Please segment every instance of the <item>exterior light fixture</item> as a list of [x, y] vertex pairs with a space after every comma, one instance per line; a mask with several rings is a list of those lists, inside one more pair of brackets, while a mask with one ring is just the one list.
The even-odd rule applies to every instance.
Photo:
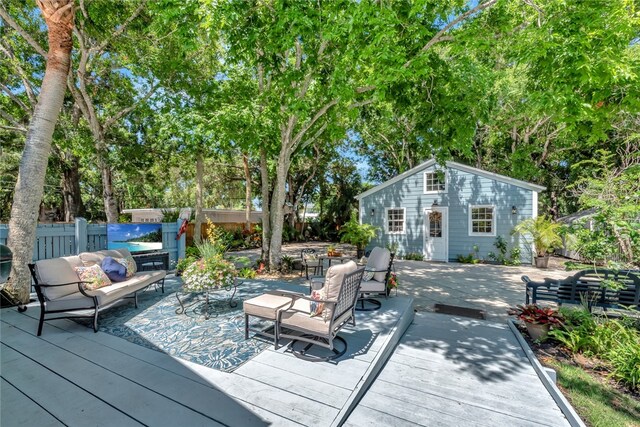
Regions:
[[375, 213], [375, 209], [372, 208], [370, 212], [370, 215], [373, 217]]
[[516, 215], [518, 212], [517, 213], [517, 208], [514, 204], [511, 209], [511, 211], [512, 215]]
[[435, 198], [432, 204], [433, 207], [434, 205], [434, 207], [439, 205], [438, 202], [437, 198], [436, 200]]

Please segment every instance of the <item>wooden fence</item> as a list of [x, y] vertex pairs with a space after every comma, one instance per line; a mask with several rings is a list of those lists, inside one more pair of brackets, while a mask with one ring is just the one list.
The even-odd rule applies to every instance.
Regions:
[[[73, 223], [49, 224], [41, 224], [37, 225], [33, 256], [33, 261], [73, 255], [81, 253], [107, 249], [107, 228], [105, 224], [88, 224], [84, 218], [79, 218]], [[182, 235], [180, 239], [176, 241], [176, 235], [182, 220], [179, 220], [175, 223], [162, 223], [162, 240], [163, 250], [169, 253], [170, 267], [180, 258], [184, 258], [185, 250], [186, 236]], [[0, 244], [7, 244], [9, 228], [7, 224], [0, 224]]]

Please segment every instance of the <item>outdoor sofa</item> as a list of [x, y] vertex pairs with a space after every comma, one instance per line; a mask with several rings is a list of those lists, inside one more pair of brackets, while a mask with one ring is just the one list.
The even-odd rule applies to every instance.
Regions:
[[[77, 317], [93, 318], [93, 331], [98, 332], [98, 315], [103, 310], [126, 298], [132, 298], [137, 309], [137, 293], [153, 284], [160, 284], [164, 293], [164, 281], [166, 274], [166, 270], [153, 270], [137, 271], [131, 278], [92, 290], [87, 287], [87, 283], [80, 280], [74, 267], [89, 267], [96, 264], [100, 265], [105, 257], [109, 256], [113, 258], [125, 258], [132, 255], [127, 249], [118, 249], [82, 253], [76, 256], [71, 256], [41, 260], [29, 265], [34, 282], [34, 285], [41, 309], [37, 335], [41, 335], [44, 321], [62, 318]], [[51, 314], [55, 316], [47, 319], [44, 317]], [[138, 266], [141, 262], [133, 257]]]

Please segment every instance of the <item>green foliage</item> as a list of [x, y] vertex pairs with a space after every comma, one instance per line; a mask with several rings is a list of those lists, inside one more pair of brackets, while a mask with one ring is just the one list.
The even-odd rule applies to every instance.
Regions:
[[529, 244], [533, 243], [536, 252], [536, 256], [543, 257], [547, 255], [562, 246], [562, 239], [560, 234], [561, 224], [553, 221], [546, 216], [542, 215], [535, 218], [528, 218], [522, 221], [514, 227], [512, 234], [518, 234], [522, 236], [525, 241]]
[[396, 254], [398, 253], [399, 243], [397, 242], [393, 242], [391, 243], [387, 243], [385, 246], [391, 253]]
[[357, 211], [353, 211], [349, 220], [340, 230], [339, 234], [341, 235], [341, 242], [351, 244], [360, 250], [364, 250], [371, 240], [375, 238], [379, 229], [370, 224], [364, 223], [360, 224]]
[[405, 253], [404, 258], [405, 260], [422, 261], [424, 261], [424, 255], [420, 253], [410, 252], [406, 254]]
[[285, 255], [284, 254], [281, 258], [281, 262], [280, 271], [285, 274], [289, 273], [289, 272], [293, 271], [294, 265], [294, 260], [292, 257]]
[[161, 210], [162, 216], [162, 222], [169, 223], [175, 223], [180, 217], [180, 210], [178, 209], [163, 209]]
[[238, 277], [243, 278], [251, 279], [255, 279], [257, 275], [257, 273], [253, 268], [245, 267], [238, 271]]
[[605, 318], [600, 320], [594, 319], [585, 308], [579, 309], [563, 309], [567, 319], [564, 327], [550, 332], [550, 337], [562, 343], [571, 353], [583, 353], [588, 356], [595, 357], [606, 362], [612, 376], [632, 389], [637, 389], [640, 385], [640, 331], [634, 326], [636, 322], [623, 319], [615, 319]]
[[547, 358], [544, 362], [558, 373], [558, 384], [566, 394], [572, 405], [587, 425], [595, 427], [627, 427], [637, 425], [637, 421], [640, 417], [640, 401], [622, 392], [615, 387], [602, 380], [598, 374], [591, 374], [580, 367], [571, 362], [558, 361]]
[[[487, 253], [487, 258], [500, 264], [507, 265], [520, 265], [520, 258], [521, 250], [519, 246], [515, 246], [509, 251], [508, 244], [505, 238], [499, 235], [496, 238], [494, 242], [494, 247], [498, 250], [497, 254], [491, 251]], [[477, 257], [477, 251], [475, 251], [476, 259]], [[510, 254], [507, 257], [507, 251]], [[474, 249], [477, 248], [474, 244]], [[471, 257], [474, 254], [470, 254]], [[468, 257], [464, 258], [468, 260]]]
[[187, 256], [184, 258], [179, 259], [175, 266], [177, 271], [181, 273], [182, 272], [190, 265], [198, 259], [198, 257], [196, 256]]

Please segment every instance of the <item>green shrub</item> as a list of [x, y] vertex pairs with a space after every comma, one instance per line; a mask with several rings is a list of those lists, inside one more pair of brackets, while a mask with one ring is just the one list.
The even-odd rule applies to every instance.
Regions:
[[238, 277], [243, 278], [252, 279], [256, 278], [257, 274], [257, 273], [254, 269], [247, 267], [243, 268], [238, 271]]
[[294, 261], [292, 257], [285, 255], [284, 254], [281, 258], [281, 266], [280, 268], [282, 273], [288, 273], [292, 271], [294, 266]]
[[186, 254], [185, 252], [186, 257], [199, 258], [201, 255], [199, 249], [196, 247], [198, 246], [188, 246], [190, 247], [186, 247]]
[[424, 255], [419, 253], [412, 252], [405, 254], [404, 259], [406, 260], [423, 261], [424, 259]]
[[180, 210], [178, 209], [163, 209], [161, 210], [162, 216], [162, 222], [168, 223], [170, 222], [175, 223], [180, 217]]

